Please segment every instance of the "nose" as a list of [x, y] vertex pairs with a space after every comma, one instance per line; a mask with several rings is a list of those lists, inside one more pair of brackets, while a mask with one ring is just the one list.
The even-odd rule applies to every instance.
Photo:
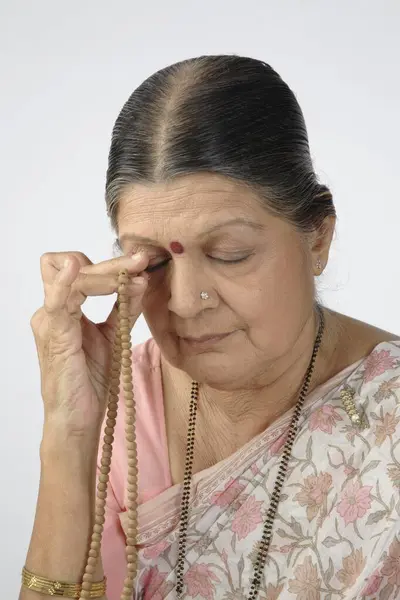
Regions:
[[[183, 319], [192, 319], [207, 308], [213, 308], [215, 303], [215, 295], [211, 293], [210, 287], [210, 283], [198, 266], [191, 264], [187, 261], [180, 260], [171, 265], [170, 282], [170, 298], [168, 304], [168, 309]], [[209, 293], [209, 299], [203, 300], [200, 295], [203, 290]]]

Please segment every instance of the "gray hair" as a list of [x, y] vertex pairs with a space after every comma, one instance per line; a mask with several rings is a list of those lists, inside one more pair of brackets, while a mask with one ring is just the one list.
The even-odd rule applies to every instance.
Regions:
[[289, 221], [301, 231], [307, 232], [319, 227], [325, 217], [336, 214], [329, 188], [319, 183], [312, 164], [306, 127], [302, 112], [294, 94], [283, 80], [270, 66], [259, 60], [233, 55], [215, 55], [188, 59], [169, 66], [150, 76], [132, 94], [123, 107], [113, 128], [106, 182], [106, 197], [107, 211], [116, 232], [119, 200], [125, 188], [136, 183], [162, 183], [179, 176], [205, 172], [216, 173], [244, 183], [254, 190], [266, 208]]

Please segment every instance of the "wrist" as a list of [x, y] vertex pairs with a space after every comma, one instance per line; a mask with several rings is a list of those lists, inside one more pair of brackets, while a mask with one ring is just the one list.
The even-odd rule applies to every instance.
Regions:
[[40, 446], [40, 459], [42, 468], [46, 468], [66, 470], [72, 471], [81, 470], [95, 471], [98, 452], [99, 437], [100, 431], [74, 432], [57, 424], [53, 421], [46, 420], [44, 424], [42, 440]]

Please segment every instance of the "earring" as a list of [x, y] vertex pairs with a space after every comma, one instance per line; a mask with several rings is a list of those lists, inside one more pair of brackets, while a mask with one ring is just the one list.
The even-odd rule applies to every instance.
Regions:
[[321, 271], [322, 267], [321, 259], [318, 257], [316, 265], [317, 270], [320, 271]]

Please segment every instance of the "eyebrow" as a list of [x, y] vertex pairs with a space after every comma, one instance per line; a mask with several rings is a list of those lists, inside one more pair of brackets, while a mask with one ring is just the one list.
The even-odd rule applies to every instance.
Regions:
[[[265, 229], [263, 225], [245, 217], [237, 217], [224, 222], [218, 223], [213, 226], [198, 236], [200, 237], [204, 237], [215, 231], [224, 227], [229, 226], [240, 224], [244, 225], [258, 231], [262, 231]], [[150, 238], [137, 235], [132, 233], [128, 233], [121, 236], [118, 241], [120, 245], [125, 241], [138, 241], [146, 243], [157, 244], [158, 246], [159, 242]]]

